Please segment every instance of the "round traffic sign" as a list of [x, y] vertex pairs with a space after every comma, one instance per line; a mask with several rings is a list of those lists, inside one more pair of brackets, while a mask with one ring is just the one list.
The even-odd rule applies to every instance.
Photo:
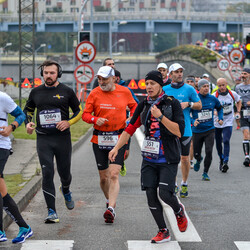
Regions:
[[229, 69], [230, 65], [230, 61], [229, 60], [225, 58], [221, 58], [218, 62], [217, 65], [219, 69], [219, 70], [223, 71], [227, 71]]
[[88, 84], [93, 80], [94, 76], [94, 70], [88, 65], [80, 65], [75, 69], [74, 74], [76, 81], [82, 84]]
[[237, 64], [230, 67], [230, 74], [231, 76], [234, 80], [240, 77], [243, 69], [240, 65]]
[[89, 63], [94, 60], [94, 59], [96, 55], [96, 49], [94, 45], [90, 42], [88, 41], [84, 41], [80, 43], [79, 43], [77, 47], [76, 48], [75, 53], [77, 60], [81, 62], [82, 63]]
[[230, 53], [229, 54], [229, 58], [232, 63], [237, 64], [241, 63], [243, 61], [244, 57], [243, 52], [239, 49], [235, 48], [237, 49], [232, 49]]

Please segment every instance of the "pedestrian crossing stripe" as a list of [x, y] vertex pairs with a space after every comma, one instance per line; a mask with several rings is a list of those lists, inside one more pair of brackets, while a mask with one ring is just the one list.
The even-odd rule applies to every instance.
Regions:
[[181, 248], [177, 241], [172, 241], [166, 242], [162, 244], [153, 244], [149, 241], [127, 241], [128, 246], [128, 250], [155, 250], [153, 249], [160, 250], [181, 250]]
[[250, 248], [250, 242], [248, 241], [236, 241], [234, 242], [235, 244], [239, 250], [249, 250]]
[[22, 245], [21, 250], [60, 250], [72, 250], [73, 248], [74, 240], [26, 240]]

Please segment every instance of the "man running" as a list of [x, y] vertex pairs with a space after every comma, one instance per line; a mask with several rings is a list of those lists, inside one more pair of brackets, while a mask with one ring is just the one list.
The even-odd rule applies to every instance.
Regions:
[[249, 137], [250, 117], [250, 68], [244, 68], [241, 74], [242, 83], [237, 85], [235, 89], [236, 93], [238, 93], [241, 97], [242, 102], [241, 115], [240, 121], [241, 127], [241, 129], [243, 133], [243, 150], [245, 157], [245, 159], [243, 163], [246, 167], [250, 167], [249, 150]]
[[105, 223], [113, 223], [116, 215], [114, 210], [120, 187], [119, 184], [119, 174], [120, 170], [123, 165], [124, 157], [126, 146], [123, 146], [119, 151], [116, 161], [109, 163], [108, 154], [110, 150], [114, 147], [120, 135], [123, 131], [126, 125], [126, 108], [128, 107], [130, 111], [130, 115], [132, 116], [137, 105], [129, 89], [115, 83], [115, 75], [114, 70], [109, 66], [102, 66], [98, 71], [97, 75], [98, 79], [99, 87], [98, 87], [91, 91], [87, 99], [84, 111], [82, 117], [83, 121], [94, 124], [94, 129], [93, 136], [91, 140], [100, 178], [100, 186], [107, 200], [106, 203], [107, 209], [104, 214]]
[[[74, 208], [74, 202], [69, 188], [71, 183], [72, 178], [70, 169], [71, 167], [71, 155], [72, 151], [70, 130], [70, 126], [77, 122], [81, 118], [82, 112], [81, 106], [73, 90], [58, 81], [62, 74], [62, 67], [56, 62], [47, 60], [40, 66], [41, 74], [45, 83], [36, 88], [31, 91], [24, 110], [26, 117], [25, 123], [27, 133], [31, 135], [35, 129], [37, 136], [37, 151], [43, 175], [42, 186], [43, 192], [48, 210], [48, 215], [44, 222], [47, 223], [56, 223], [60, 221], [56, 212], [55, 201], [54, 170], [54, 156], [56, 159], [56, 164], [62, 185], [60, 186], [60, 190], [64, 198], [66, 207], [70, 210]], [[37, 108], [36, 117], [36, 127], [32, 120], [35, 110]], [[73, 115], [69, 117], [69, 108], [71, 108]]]
[[[8, 241], [4, 230], [3, 229], [3, 209], [10, 216], [12, 220], [16, 222], [19, 227], [19, 233], [16, 238], [12, 239], [12, 243], [23, 243], [25, 240], [33, 235], [33, 232], [30, 227], [24, 220], [20, 213], [16, 203], [12, 198], [7, 191], [6, 184], [4, 178], [3, 171], [8, 159], [9, 155], [12, 153], [11, 148], [11, 141], [9, 135], [18, 127], [22, 124], [25, 118], [25, 115], [20, 108], [7, 94], [0, 91], [0, 153], [0, 242]], [[8, 114], [16, 118], [9, 126], [8, 124]]]
[[194, 170], [197, 172], [200, 168], [200, 164], [203, 158], [201, 154], [203, 143], [205, 143], [205, 151], [204, 170], [202, 176], [202, 180], [206, 181], [210, 181], [210, 176], [209, 178], [208, 173], [212, 160], [212, 154], [214, 142], [214, 109], [216, 109], [218, 113], [218, 122], [221, 126], [223, 123], [223, 110], [221, 105], [218, 99], [213, 96], [209, 94], [209, 88], [210, 86], [208, 80], [202, 79], [198, 82], [199, 92], [199, 96], [202, 103], [202, 110], [192, 110], [192, 124], [194, 152], [194, 156], [197, 162], [194, 165]]
[[[227, 89], [227, 80], [224, 78], [219, 78], [217, 81], [218, 90], [212, 95], [217, 97], [221, 104], [223, 108], [223, 123], [221, 126], [218, 121], [218, 117], [217, 113], [214, 117], [216, 147], [220, 160], [219, 170], [225, 173], [229, 168], [228, 163], [229, 159], [230, 145], [230, 140], [232, 133], [233, 124], [234, 118], [234, 103], [236, 103], [236, 115], [240, 115], [241, 106], [241, 102], [240, 97], [236, 92]], [[221, 146], [223, 142], [224, 147]]]
[[171, 80], [168, 76], [168, 68], [167, 64], [163, 63], [159, 63], [157, 67], [157, 70], [162, 74], [164, 86], [170, 84], [171, 82]]
[[185, 122], [185, 126], [184, 135], [180, 138], [181, 146], [181, 162], [182, 178], [180, 195], [183, 199], [188, 196], [188, 183], [187, 183], [190, 167], [189, 152], [190, 154], [190, 146], [192, 135], [190, 113], [190, 108], [199, 110], [202, 107], [201, 102], [195, 89], [191, 86], [183, 82], [183, 72], [184, 68], [178, 63], [175, 63], [170, 66], [169, 71], [169, 75], [172, 80], [171, 84], [163, 87], [164, 92], [169, 96], [173, 96], [178, 99], [181, 104], [183, 111]]

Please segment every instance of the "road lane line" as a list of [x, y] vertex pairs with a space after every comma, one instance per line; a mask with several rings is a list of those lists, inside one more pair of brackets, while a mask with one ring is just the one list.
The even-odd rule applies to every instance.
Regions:
[[160, 244], [153, 244], [149, 241], [141, 241], [137, 240], [139, 241], [127, 241], [128, 245], [128, 250], [181, 250], [181, 248], [177, 241], [171, 241]]
[[249, 250], [250, 248], [250, 242], [248, 241], [236, 241], [234, 242], [235, 244], [239, 250]]
[[26, 240], [22, 245], [21, 250], [48, 250], [46, 249], [53, 250], [59, 250], [57, 249], [64, 250], [72, 250], [73, 248], [74, 240]]
[[[160, 200], [163, 206], [164, 210], [165, 213], [168, 218], [170, 224], [176, 240], [180, 242], [200, 242], [202, 241], [198, 233], [189, 217], [185, 211], [186, 216], [188, 220], [188, 227], [186, 232], [182, 233], [179, 230], [177, 224], [176, 218], [174, 213], [171, 207], [166, 204], [161, 200]], [[135, 133], [136, 138], [140, 147], [142, 146], [143, 138], [144, 140], [144, 135], [140, 129], [137, 129]]]

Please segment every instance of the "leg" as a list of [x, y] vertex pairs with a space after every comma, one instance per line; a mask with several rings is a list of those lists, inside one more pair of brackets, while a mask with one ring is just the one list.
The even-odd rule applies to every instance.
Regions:
[[43, 192], [47, 206], [48, 210], [50, 208], [56, 211], [55, 206], [55, 188], [53, 180], [54, 176], [54, 164], [53, 160], [54, 158], [54, 154], [52, 145], [51, 145], [53, 140], [50, 139], [49, 136], [43, 135], [38, 135], [37, 138], [37, 150], [40, 163], [42, 170], [42, 175], [43, 177], [42, 182], [42, 186]]
[[206, 132], [205, 139], [205, 153], [206, 155], [204, 161], [204, 173], [208, 173], [212, 160], [212, 154], [214, 142], [214, 137], [215, 133], [214, 130], [209, 130], [211, 131]]
[[223, 128], [223, 136], [224, 152], [224, 163], [228, 163], [229, 159], [230, 145], [230, 140], [232, 133], [232, 127], [230, 126], [228, 127]]
[[106, 170], [99, 170], [100, 182], [100, 186], [103, 192], [106, 199], [109, 200], [109, 190], [110, 182], [109, 173], [109, 169], [104, 169]]
[[[216, 148], [218, 153], [218, 157], [219, 156], [221, 161], [223, 161], [224, 156], [223, 158], [222, 147], [222, 132], [224, 131], [223, 128], [215, 128], [215, 132]], [[224, 132], [223, 134], [223, 140], [224, 138]]]
[[193, 139], [194, 153], [194, 157], [196, 160], [200, 162], [202, 158], [201, 155], [201, 153], [203, 145], [204, 139], [202, 133], [193, 133]]
[[182, 137], [181, 140], [181, 165], [182, 177], [182, 181], [183, 183], [187, 183], [188, 175], [189, 175], [190, 165], [189, 156], [190, 150], [190, 146], [192, 137]]
[[109, 206], [113, 208], [115, 207], [117, 198], [119, 193], [120, 188], [119, 181], [119, 174], [121, 167], [120, 165], [114, 164], [110, 164], [109, 167], [109, 178], [110, 176], [109, 191], [108, 195], [109, 197]]

